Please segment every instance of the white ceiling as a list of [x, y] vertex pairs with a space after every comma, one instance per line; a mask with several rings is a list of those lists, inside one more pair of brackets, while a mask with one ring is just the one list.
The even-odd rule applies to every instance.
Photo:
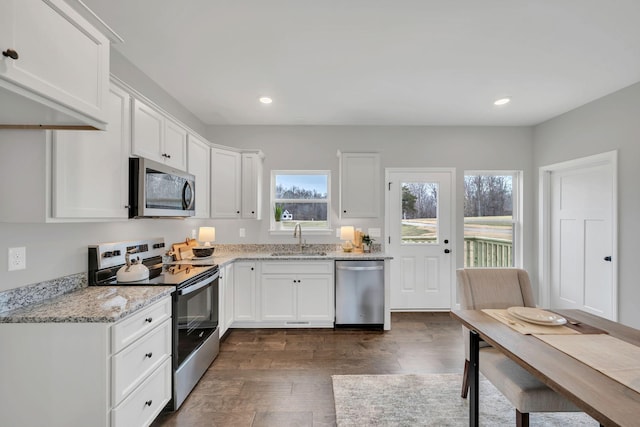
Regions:
[[[114, 47], [206, 124], [429, 125], [535, 125], [640, 80], [640, 0], [180, 0], [82, 0], [126, 41]], [[493, 100], [507, 94], [513, 101], [505, 107], [493, 107]], [[270, 95], [275, 101], [268, 107], [257, 102], [259, 96]]]

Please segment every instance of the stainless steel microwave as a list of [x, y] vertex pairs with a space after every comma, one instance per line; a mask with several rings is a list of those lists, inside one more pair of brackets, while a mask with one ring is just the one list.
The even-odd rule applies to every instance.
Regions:
[[195, 215], [195, 176], [166, 165], [143, 158], [129, 158], [129, 218], [162, 217], [189, 217]]

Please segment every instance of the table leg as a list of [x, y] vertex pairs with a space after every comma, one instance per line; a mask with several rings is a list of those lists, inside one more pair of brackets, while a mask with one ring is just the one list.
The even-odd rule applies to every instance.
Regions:
[[470, 331], [470, 355], [469, 378], [469, 423], [470, 427], [479, 427], [479, 346], [480, 338], [478, 333], [474, 331]]

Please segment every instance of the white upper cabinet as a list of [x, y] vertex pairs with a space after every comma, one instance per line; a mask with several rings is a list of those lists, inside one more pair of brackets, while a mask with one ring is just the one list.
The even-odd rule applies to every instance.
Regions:
[[249, 219], [261, 219], [261, 202], [262, 174], [263, 170], [261, 153], [257, 152], [255, 153], [242, 153], [242, 217]]
[[107, 103], [109, 84], [109, 39], [62, 0], [1, 0], [0, 5], [0, 98], [0, 125], [6, 127], [42, 125], [46, 127], [65, 126], [104, 129], [108, 120]]
[[165, 119], [164, 144], [163, 152], [166, 156], [164, 158], [166, 164], [181, 170], [187, 170], [187, 138], [188, 132], [181, 126], [177, 123], [169, 119]]
[[211, 218], [261, 219], [261, 205], [262, 167], [263, 154], [260, 150], [254, 151], [240, 152], [214, 147], [211, 151]]
[[53, 133], [52, 154], [52, 217], [57, 218], [128, 218], [128, 161], [130, 141], [130, 98], [128, 93], [112, 84], [107, 101], [107, 108], [109, 124], [107, 131], [102, 132], [90, 131], [57, 131]]
[[378, 153], [339, 153], [340, 165], [340, 217], [345, 218], [378, 218], [380, 214], [380, 157]]
[[133, 103], [132, 144], [132, 154], [162, 162], [163, 160], [161, 149], [164, 129], [164, 118], [161, 113], [141, 101], [136, 99]]
[[181, 170], [186, 170], [187, 164], [187, 130], [155, 109], [136, 98], [133, 104], [133, 126], [132, 154], [166, 164]]
[[241, 153], [234, 151], [217, 148], [211, 148], [211, 200], [210, 202], [212, 218], [240, 218], [241, 214]]
[[196, 177], [195, 189], [196, 199], [196, 207], [195, 218], [208, 218], [210, 210], [209, 204], [210, 174], [210, 146], [193, 135], [188, 134], [187, 167], [187, 171]]

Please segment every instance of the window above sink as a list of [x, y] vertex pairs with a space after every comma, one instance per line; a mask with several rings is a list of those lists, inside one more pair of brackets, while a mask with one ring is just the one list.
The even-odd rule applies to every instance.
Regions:
[[[271, 175], [271, 199], [270, 232], [275, 233], [293, 233], [295, 225], [299, 223], [306, 234], [323, 234], [331, 232], [330, 216], [331, 208], [331, 172], [326, 170], [272, 170]], [[278, 215], [280, 221], [275, 220]]]

